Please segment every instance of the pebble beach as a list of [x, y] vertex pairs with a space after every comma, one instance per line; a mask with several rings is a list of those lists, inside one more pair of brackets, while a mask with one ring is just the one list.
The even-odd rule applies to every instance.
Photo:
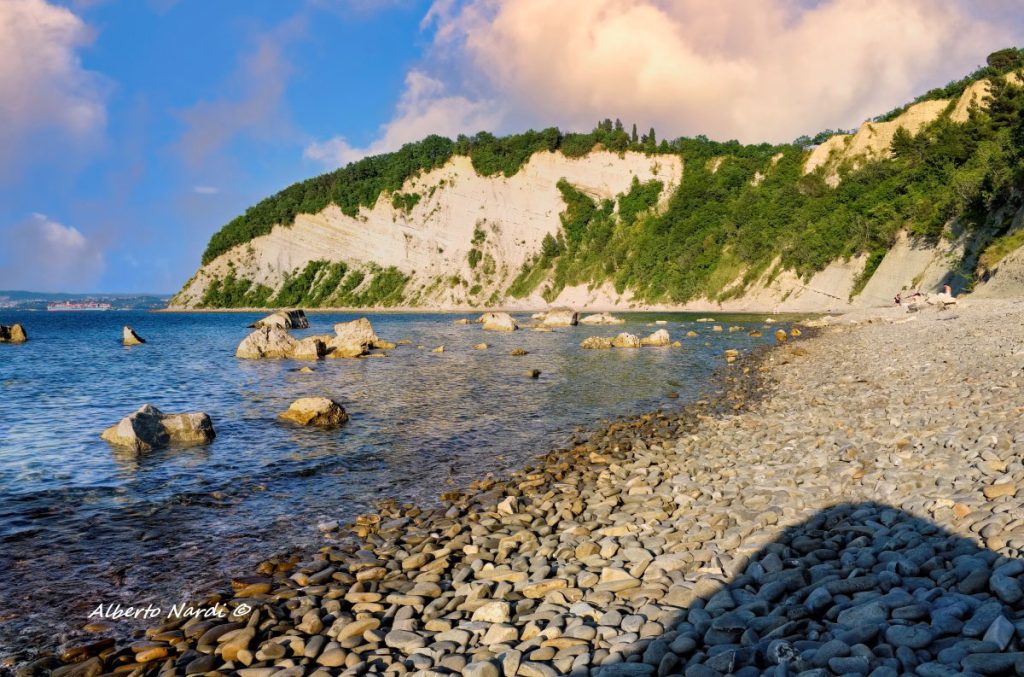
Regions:
[[482, 480], [443, 496], [440, 508], [383, 503], [344, 528], [349, 533], [305, 561], [271, 558], [196, 606], [224, 608], [224, 616], [172, 618], [155, 624], [132, 644], [115, 643], [102, 635], [115, 621], [95, 622], [96, 639], [18, 668], [19, 675], [194, 674], [294, 677], [313, 675], [465, 675], [474, 677], [584, 675], [896, 675], [1009, 674], [1024, 672], [1024, 561], [1017, 559], [1024, 544], [1024, 344], [1024, 304], [967, 299], [956, 309], [905, 314], [898, 309], [842, 318], [722, 366], [719, 392], [676, 413], [653, 412], [583, 434], [504, 480]]

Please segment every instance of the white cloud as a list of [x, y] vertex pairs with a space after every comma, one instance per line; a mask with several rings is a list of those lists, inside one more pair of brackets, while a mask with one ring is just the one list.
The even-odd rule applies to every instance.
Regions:
[[437, 83], [424, 90], [414, 80], [407, 83], [406, 97], [414, 97], [417, 111], [437, 111], [437, 116], [411, 116], [405, 96], [379, 138], [366, 149], [353, 149], [341, 137], [306, 149], [309, 157], [341, 160], [395, 146], [396, 130], [447, 132], [460, 115], [479, 107], [488, 112], [481, 120], [509, 126], [504, 131], [553, 125], [586, 130], [607, 116], [658, 128], [662, 136], [706, 134], [715, 138], [737, 138], [745, 142], [784, 141], [828, 127], [852, 126], [974, 69], [990, 51], [1015, 42], [1008, 23], [964, 0], [938, 5], [931, 0], [824, 0], [803, 3], [792, 0], [589, 0], [585, 3], [550, 0], [436, 0], [423, 20], [424, 26], [435, 30], [430, 55], [410, 74]]
[[0, 4], [0, 166], [14, 165], [28, 149], [32, 136], [43, 130], [57, 130], [72, 140], [85, 140], [103, 129], [106, 118], [104, 99], [105, 81], [97, 74], [83, 69], [77, 51], [91, 42], [93, 35], [85, 23], [68, 9], [40, 0], [3, 0]]
[[406, 75], [405, 90], [398, 104], [393, 119], [381, 127], [378, 138], [366, 147], [354, 147], [343, 137], [337, 136], [322, 142], [313, 143], [306, 147], [303, 156], [328, 166], [344, 165], [363, 157], [396, 150], [403, 144], [419, 140], [431, 134], [454, 137], [461, 133], [473, 133], [497, 128], [502, 122], [501, 112], [496, 104], [489, 100], [474, 100], [465, 96], [446, 94], [444, 83], [418, 70], [412, 70]]
[[201, 185], [197, 185], [193, 187], [193, 191], [197, 194], [204, 195], [213, 195], [218, 194], [222, 191], [219, 187]]
[[92, 289], [105, 268], [104, 254], [101, 247], [75, 227], [64, 225], [40, 213], [35, 213], [28, 219], [8, 229], [2, 235], [6, 250], [7, 259], [0, 268], [0, 287], [44, 291], [78, 291]]
[[226, 145], [239, 136], [262, 139], [277, 139], [290, 133], [290, 125], [284, 103], [288, 85], [293, 69], [285, 53], [290, 43], [304, 35], [306, 27], [306, 16], [297, 14], [268, 32], [257, 37], [254, 48], [241, 56], [238, 68], [231, 78], [225, 95], [217, 99], [199, 101], [179, 113], [187, 128], [175, 144], [175, 149], [191, 169], [203, 168]]

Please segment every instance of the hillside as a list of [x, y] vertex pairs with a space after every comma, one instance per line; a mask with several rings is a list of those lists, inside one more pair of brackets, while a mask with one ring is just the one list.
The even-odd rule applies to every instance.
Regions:
[[199, 270], [171, 301], [175, 308], [288, 306], [465, 308], [487, 306], [532, 307], [555, 304], [609, 308], [672, 307], [703, 309], [815, 311], [887, 303], [900, 288], [989, 287], [989, 295], [1018, 289], [1020, 273], [1021, 186], [1024, 133], [1020, 50], [994, 52], [986, 68], [863, 125], [853, 133], [831, 133], [785, 145], [720, 143], [701, 137], [658, 142], [653, 129], [642, 136], [606, 119], [589, 134], [563, 134], [557, 128], [500, 138], [484, 133], [454, 141], [435, 136], [292, 186], [253, 207], [212, 236]]

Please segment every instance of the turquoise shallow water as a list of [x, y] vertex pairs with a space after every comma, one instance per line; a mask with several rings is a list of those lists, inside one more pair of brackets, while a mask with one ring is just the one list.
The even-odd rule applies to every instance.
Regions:
[[[453, 326], [454, 314], [369, 314], [378, 335], [389, 340], [412, 339], [382, 359], [328, 360], [313, 364], [314, 374], [299, 374], [300, 361], [237, 361], [232, 352], [258, 314], [60, 313], [0, 313], [0, 324], [23, 323], [31, 340], [23, 345], [0, 345], [0, 653], [33, 645], [55, 645], [77, 632], [97, 603], [171, 605], [279, 551], [323, 545], [317, 522], [354, 517], [382, 497], [428, 504], [444, 491], [491, 473], [501, 475], [567, 440], [578, 426], [593, 427], [602, 420], [661, 407], [674, 408], [705, 390], [727, 347], [747, 350], [773, 341], [770, 330], [761, 338], [748, 337], [747, 330], [762, 327], [763, 317], [715, 316], [722, 326], [743, 325], [745, 331], [714, 333], [693, 314], [625, 314], [626, 326], [561, 328], [552, 332], [485, 333], [478, 325]], [[168, 412], [203, 410], [211, 415], [218, 437], [210, 446], [136, 454], [119, 451], [98, 438], [100, 431], [147, 401]], [[275, 419], [294, 398], [322, 394], [343, 402], [352, 420], [337, 431], [304, 430]], [[653, 332], [656, 319], [685, 347], [585, 352], [578, 345], [586, 336]], [[332, 333], [332, 325], [357, 315], [312, 313], [311, 328], [295, 335]], [[131, 324], [149, 343], [129, 349], [120, 346], [121, 325]], [[526, 357], [509, 356], [515, 346], [530, 351]], [[541, 369], [539, 380], [525, 378], [525, 370]], [[487, 352], [471, 349], [483, 340], [492, 346]], [[700, 332], [700, 338], [683, 338], [690, 328]], [[447, 351], [436, 355], [428, 349], [444, 344]]]

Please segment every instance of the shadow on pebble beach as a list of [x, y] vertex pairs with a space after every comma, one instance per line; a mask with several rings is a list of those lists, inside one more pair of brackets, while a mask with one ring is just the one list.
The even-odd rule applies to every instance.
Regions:
[[666, 625], [676, 629], [648, 642], [639, 641], [618, 666], [606, 664], [592, 670], [596, 676], [684, 674], [688, 677], [723, 675], [872, 675], [876, 677], [916, 674], [925, 677], [962, 674], [997, 675], [1024, 673], [1024, 591], [1018, 578], [1024, 571], [1024, 562], [988, 550], [927, 520], [879, 503], [838, 504], [789, 529], [751, 557], [741, 574], [719, 585], [705, 579], [693, 590], [701, 594]]

